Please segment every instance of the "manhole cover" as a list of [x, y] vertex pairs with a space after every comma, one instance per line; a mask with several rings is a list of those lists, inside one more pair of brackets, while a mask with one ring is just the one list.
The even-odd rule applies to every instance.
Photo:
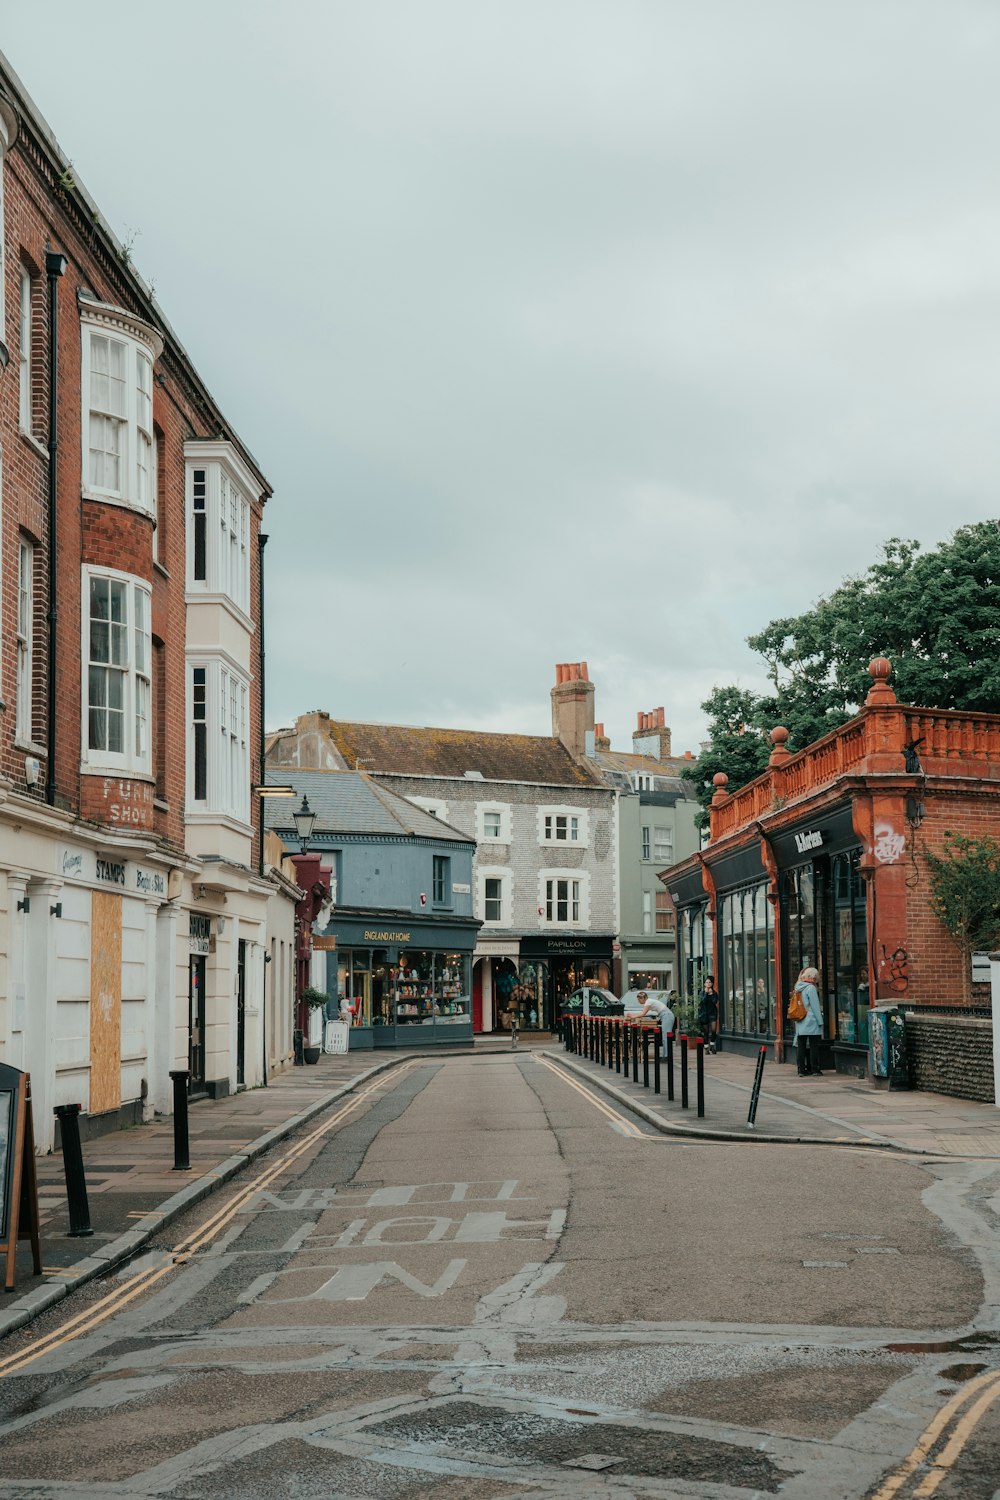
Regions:
[[565, 1460], [563, 1466], [576, 1468], [591, 1471], [597, 1471], [604, 1470], [622, 1463], [624, 1459], [604, 1454], [585, 1454], [573, 1459]]

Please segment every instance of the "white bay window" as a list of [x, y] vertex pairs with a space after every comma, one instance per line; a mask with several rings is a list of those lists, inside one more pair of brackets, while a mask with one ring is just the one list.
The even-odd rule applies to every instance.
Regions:
[[84, 569], [85, 616], [83, 623], [84, 698], [86, 709], [83, 755], [87, 768], [149, 774], [151, 767], [150, 738], [151, 686], [150, 592], [146, 584], [122, 573]]
[[83, 410], [83, 491], [86, 498], [106, 500], [153, 512], [152, 412], [153, 364], [162, 349], [162, 341], [156, 331], [124, 311], [81, 299]]
[[226, 600], [247, 616], [250, 612], [250, 574], [251, 494], [260, 495], [260, 489], [231, 444], [198, 440], [186, 444], [188, 537], [187, 586], [190, 593]]
[[189, 665], [188, 799], [191, 810], [230, 817], [246, 825], [250, 820], [249, 685], [248, 680], [227, 663], [217, 659]]

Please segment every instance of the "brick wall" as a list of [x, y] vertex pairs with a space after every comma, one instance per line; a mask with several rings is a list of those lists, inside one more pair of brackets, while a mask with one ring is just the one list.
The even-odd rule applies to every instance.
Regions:
[[932, 908], [930, 871], [922, 850], [942, 852], [948, 831], [971, 837], [989, 836], [1000, 840], [1000, 796], [995, 784], [978, 782], [950, 788], [942, 777], [931, 779], [921, 798], [926, 812], [921, 826], [910, 834], [913, 847], [908, 853], [906, 943], [909, 954], [909, 984], [903, 1003], [968, 1005], [976, 1003], [966, 962]]
[[918, 1015], [905, 1012], [907, 1048], [913, 1086], [920, 1089], [987, 1103], [994, 1104], [993, 1030], [991, 1020], [960, 1016], [953, 1017]]

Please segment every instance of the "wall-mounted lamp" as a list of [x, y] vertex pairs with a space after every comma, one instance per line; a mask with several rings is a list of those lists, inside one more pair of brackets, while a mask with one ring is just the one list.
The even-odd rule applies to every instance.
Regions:
[[272, 955], [268, 953], [264, 953], [264, 961], [265, 965], [272, 963]]
[[27, 895], [17, 902], [17, 911], [26, 913], [26, 914], [30, 912], [30, 899]]
[[50, 907], [50, 915], [61, 919], [63, 914], [63, 906], [61, 900]]

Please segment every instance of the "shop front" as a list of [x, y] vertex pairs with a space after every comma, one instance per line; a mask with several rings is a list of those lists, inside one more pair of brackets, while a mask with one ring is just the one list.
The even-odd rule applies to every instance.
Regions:
[[[613, 935], [582, 934], [578, 936], [550, 936], [521, 938], [518, 979], [513, 998], [519, 1014], [528, 1015], [528, 1029], [552, 1030], [557, 1028], [567, 1000], [574, 990], [584, 986], [611, 987], [613, 954]], [[530, 1020], [532, 1011], [537, 1019]]]
[[445, 924], [412, 916], [392, 923], [383, 915], [359, 917], [338, 913], [320, 936], [336, 940], [335, 954], [328, 953], [326, 988], [336, 1008], [345, 996], [351, 1005], [350, 1049], [448, 1045], [472, 1040], [472, 956], [479, 922]]

